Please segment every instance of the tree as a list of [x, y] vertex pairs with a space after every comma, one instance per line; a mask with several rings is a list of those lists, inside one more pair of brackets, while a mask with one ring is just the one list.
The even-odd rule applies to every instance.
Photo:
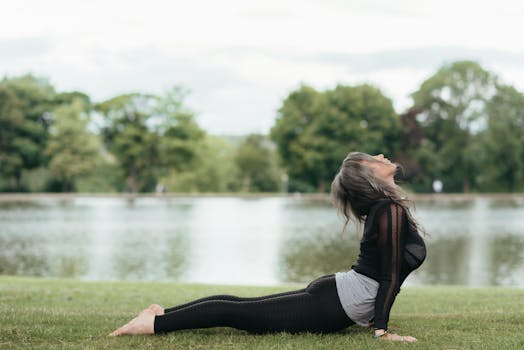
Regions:
[[421, 124], [427, 143], [432, 143], [426, 148], [433, 150], [440, 161], [427, 169], [428, 173], [441, 178], [448, 189], [452, 191], [461, 191], [468, 192], [475, 183], [475, 176], [480, 169], [479, 157], [474, 153], [478, 148], [478, 133], [485, 129], [487, 124], [486, 104], [496, 92], [498, 78], [492, 73], [483, 69], [478, 63], [470, 61], [459, 61], [444, 66], [438, 70], [436, 74], [425, 80], [417, 91], [412, 94], [415, 108], [419, 109], [421, 113], [417, 118]]
[[154, 124], [156, 124], [155, 131], [159, 136], [159, 164], [160, 170], [164, 172], [173, 169], [179, 171], [193, 167], [197, 158], [197, 147], [203, 140], [205, 136], [205, 132], [199, 127], [194, 118], [194, 113], [187, 108], [183, 102], [188, 92], [179, 86], [175, 86], [158, 98], [156, 107], [154, 111]]
[[97, 135], [90, 133], [87, 129], [88, 120], [85, 108], [85, 103], [81, 100], [77, 99], [70, 104], [57, 107], [53, 114], [53, 124], [51, 128], [51, 135], [46, 148], [46, 154], [51, 158], [48, 166], [51, 174], [57, 178], [62, 186], [62, 191], [73, 191], [75, 178], [88, 174], [93, 170], [99, 155], [101, 144]]
[[351, 151], [360, 151], [370, 153], [382, 153], [394, 155], [397, 150], [399, 127], [399, 120], [394, 111], [391, 100], [383, 95], [380, 90], [372, 86], [366, 84], [355, 86], [336, 85], [335, 89], [319, 92], [308, 86], [302, 85], [297, 91], [293, 91], [284, 101], [270, 135], [278, 146], [279, 153], [290, 178], [290, 190], [296, 190], [326, 192], [329, 184], [339, 167], [342, 160]]
[[276, 153], [273, 146], [264, 136], [255, 134], [250, 134], [238, 148], [235, 155], [234, 160], [238, 170], [238, 175], [244, 191], [265, 192], [275, 192], [279, 190], [281, 179], [281, 173], [277, 166], [276, 159]]
[[484, 138], [485, 151], [484, 170], [487, 184], [493, 188], [506, 190], [511, 192], [517, 190], [520, 181], [524, 179], [524, 95], [511, 86], [500, 86], [497, 92], [487, 105], [488, 127], [485, 133]]
[[202, 140], [196, 144], [194, 150], [196, 158], [192, 162], [192, 166], [179, 169], [170, 169], [165, 176], [160, 179], [169, 191], [182, 192], [229, 192], [238, 190], [240, 188], [238, 170], [234, 162], [234, 150], [231, 144], [222, 137], [207, 135]]
[[[15, 178], [15, 185], [11, 187], [18, 189], [22, 170], [24, 165], [23, 157], [19, 149], [23, 148], [23, 138], [17, 136], [24, 127], [24, 117], [18, 106], [18, 100], [13, 91], [0, 84], [0, 173], [7, 178]], [[30, 149], [30, 154], [35, 151]]]
[[301, 144], [301, 139], [311, 123], [313, 116], [317, 115], [322, 98], [321, 94], [311, 87], [306, 85], [301, 85], [296, 91], [292, 91], [284, 101], [278, 112], [278, 116], [276, 121], [270, 132], [270, 137], [277, 145], [279, 153], [285, 168], [294, 184], [290, 189], [296, 189], [313, 191], [315, 189], [317, 180], [316, 175], [310, 173], [305, 161], [306, 151]]
[[95, 105], [95, 109], [103, 115], [105, 119], [101, 131], [105, 145], [109, 151], [115, 155], [126, 179], [126, 191], [136, 192], [145, 187], [149, 173], [158, 162], [158, 136], [147, 127], [147, 120], [153, 113], [154, 96], [135, 93], [117, 96], [111, 99]]
[[11, 190], [21, 190], [20, 181], [23, 169], [32, 169], [44, 164], [46, 159], [43, 153], [48, 137], [49, 119], [49, 114], [56, 104], [54, 100], [55, 94], [54, 88], [44, 79], [37, 78], [31, 75], [25, 75], [20, 77], [4, 78], [0, 83], [0, 174], [8, 179], [12, 179], [14, 183], [10, 186]]
[[118, 96], [96, 105], [95, 109], [104, 116], [105, 122], [101, 128], [101, 132], [108, 150], [115, 155], [127, 180], [127, 190], [134, 192], [141, 190], [152, 190], [159, 176], [163, 176], [171, 169], [182, 169], [188, 166], [195, 157], [194, 148], [195, 143], [204, 136], [204, 132], [200, 129], [194, 120], [193, 114], [184, 107], [183, 101], [184, 91], [179, 87], [175, 87], [161, 96], [141, 94], [136, 93]]

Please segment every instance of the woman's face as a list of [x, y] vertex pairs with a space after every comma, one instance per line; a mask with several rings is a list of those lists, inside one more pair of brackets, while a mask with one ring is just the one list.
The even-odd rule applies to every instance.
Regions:
[[379, 154], [371, 157], [375, 158], [379, 162], [366, 162], [368, 166], [372, 169], [376, 177], [383, 179], [384, 181], [394, 183], [394, 175], [396, 171], [397, 166], [393, 163], [387, 158], [385, 158], [383, 154]]

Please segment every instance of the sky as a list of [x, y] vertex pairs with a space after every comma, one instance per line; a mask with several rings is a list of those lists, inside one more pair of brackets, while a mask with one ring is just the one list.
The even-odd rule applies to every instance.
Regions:
[[189, 92], [184, 103], [195, 113], [198, 124], [211, 134], [240, 135], [250, 133], [267, 133], [273, 125], [284, 99], [303, 83], [321, 91], [334, 88], [337, 84], [351, 85], [369, 83], [379, 87], [393, 102], [396, 111], [400, 113], [410, 106], [410, 94], [444, 64], [457, 60], [472, 59], [499, 75], [503, 81], [524, 92], [524, 2], [516, 0], [483, 1], [479, 0], [271, 0], [255, 1], [243, 0], [99, 1], [19, 0], [2, 3], [0, 14], [0, 76], [14, 76], [29, 73], [48, 78], [58, 91], [80, 90], [86, 93], [96, 102], [129, 92], [160, 93], [175, 85], [183, 85]]

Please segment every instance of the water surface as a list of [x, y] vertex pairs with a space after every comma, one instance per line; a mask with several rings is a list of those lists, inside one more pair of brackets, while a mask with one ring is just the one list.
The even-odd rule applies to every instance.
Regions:
[[[146, 280], [230, 284], [272, 285], [284, 282], [307, 282], [320, 275], [349, 269], [357, 258], [359, 235], [352, 226], [341, 235], [342, 221], [327, 201], [298, 197], [271, 197], [253, 198], [231, 197], [141, 197], [133, 199], [114, 197], [77, 197], [70, 199], [43, 198], [20, 202], [0, 202], [0, 274], [69, 277], [92, 280]], [[430, 234], [426, 239], [429, 254], [423, 266], [407, 279], [406, 285], [446, 284], [476, 286], [502, 285], [524, 287], [524, 199], [494, 199], [481, 197], [464, 200], [442, 199], [417, 200], [414, 214]]]

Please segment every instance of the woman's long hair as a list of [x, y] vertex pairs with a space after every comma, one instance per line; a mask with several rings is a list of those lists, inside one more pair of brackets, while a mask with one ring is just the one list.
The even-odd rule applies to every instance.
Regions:
[[[382, 162], [368, 154], [360, 152], [350, 152], [343, 161], [339, 171], [335, 177], [331, 185], [331, 201], [339, 211], [345, 218], [344, 230], [351, 219], [357, 224], [362, 224], [365, 220], [372, 206], [379, 200], [389, 198], [394, 202], [402, 206], [406, 211], [410, 228], [416, 232], [420, 232], [426, 234], [424, 230], [411, 214], [409, 208], [414, 207], [413, 201], [409, 200], [400, 186], [386, 182], [375, 176], [373, 170], [363, 162]], [[402, 169], [401, 164], [393, 163], [397, 166], [397, 170]]]

